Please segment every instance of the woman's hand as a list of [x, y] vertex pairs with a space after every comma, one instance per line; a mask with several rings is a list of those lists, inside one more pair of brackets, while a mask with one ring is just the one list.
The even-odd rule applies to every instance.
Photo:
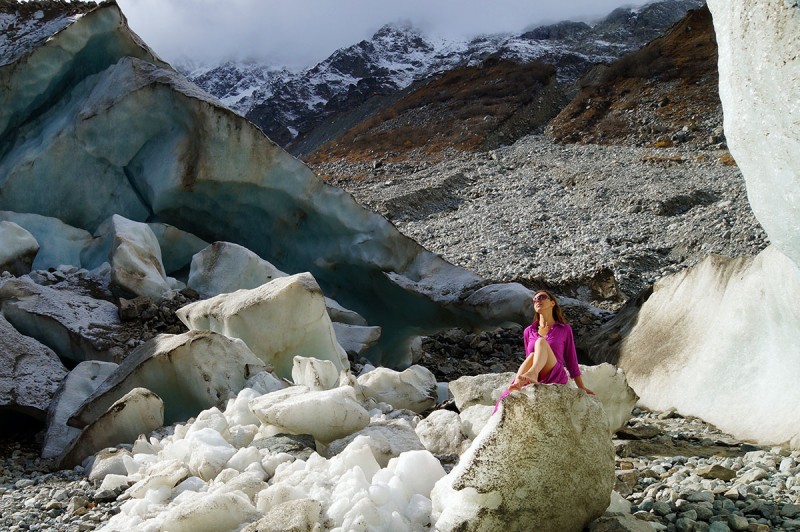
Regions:
[[579, 388], [583, 390], [585, 392], [590, 395], [596, 395], [595, 392], [584, 386], [580, 386]]

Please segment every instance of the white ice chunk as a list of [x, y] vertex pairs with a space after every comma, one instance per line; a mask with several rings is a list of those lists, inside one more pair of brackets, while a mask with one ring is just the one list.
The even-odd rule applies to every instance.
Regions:
[[339, 370], [335, 364], [328, 360], [322, 360], [314, 358], [296, 356], [293, 358], [292, 377], [294, 383], [306, 386], [311, 390], [317, 391], [328, 390], [337, 386], [339, 382]]
[[188, 285], [206, 298], [243, 289], [251, 289], [256, 288], [277, 278], [287, 275], [259, 256], [241, 245], [228, 242], [215, 242], [192, 256]]
[[39, 244], [30, 232], [15, 223], [7, 221], [0, 221], [0, 273], [7, 271], [16, 276], [20, 276], [29, 273], [39, 248]]
[[401, 372], [381, 367], [360, 376], [357, 381], [362, 387], [363, 394], [378, 401], [387, 403], [398, 409], [408, 409], [418, 413], [432, 407], [435, 403], [437, 395], [437, 386], [435, 376], [428, 369], [418, 365], [414, 365]]
[[420, 440], [427, 450], [436, 455], [460, 454], [463, 438], [461, 422], [458, 413], [448, 410], [436, 410], [419, 422], [415, 430]]

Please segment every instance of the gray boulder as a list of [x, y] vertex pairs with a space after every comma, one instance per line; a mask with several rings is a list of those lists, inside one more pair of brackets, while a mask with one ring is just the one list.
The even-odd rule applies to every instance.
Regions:
[[30, 272], [36, 255], [39, 249], [39, 244], [30, 232], [21, 227], [15, 223], [7, 221], [0, 221], [0, 273], [7, 271], [15, 276], [20, 276]]
[[436, 530], [482, 531], [486, 530], [525, 531], [551, 531], [580, 530], [606, 511], [614, 483], [614, 451], [603, 410], [597, 400], [581, 391], [567, 386], [533, 385], [525, 388], [523, 392], [514, 392], [503, 401], [501, 408], [460, 459], [459, 463], [448, 475], [437, 482], [431, 494], [433, 507], [432, 522]]
[[191, 267], [187, 286], [197, 291], [202, 297], [207, 298], [242, 289], [253, 289], [279, 277], [285, 277], [287, 274], [277, 269], [270, 263], [248, 249], [240, 245], [228, 242], [215, 242], [194, 255], [191, 260]]
[[0, 314], [0, 410], [7, 409], [18, 411], [39, 420], [44, 421], [52, 399], [59, 385], [67, 374], [67, 370], [53, 351], [31, 338], [21, 334]]
[[484, 374], [473, 376], [463, 376], [449, 383], [449, 390], [450, 394], [454, 400], [456, 407], [461, 411], [475, 405], [494, 405], [504, 390], [508, 388], [515, 374], [509, 371], [508, 373]]
[[382, 328], [377, 326], [361, 326], [334, 322], [332, 325], [338, 342], [348, 355], [360, 356], [371, 347], [377, 343], [381, 336]]
[[0, 211], [0, 219], [13, 222], [24, 228], [32, 234], [40, 246], [32, 265], [32, 269], [41, 269], [56, 268], [61, 265], [83, 266], [81, 259], [81, 253], [92, 243], [92, 236], [88, 231], [70, 226], [56, 218], [28, 213], [17, 213], [10, 211]]

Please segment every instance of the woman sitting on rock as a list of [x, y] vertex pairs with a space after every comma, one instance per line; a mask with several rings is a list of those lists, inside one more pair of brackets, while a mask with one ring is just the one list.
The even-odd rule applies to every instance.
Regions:
[[533, 323], [524, 330], [523, 336], [526, 358], [520, 367], [508, 389], [504, 391], [497, 403], [495, 410], [499, 407], [500, 401], [511, 393], [529, 384], [567, 384], [570, 375], [579, 388], [590, 394], [595, 394], [583, 384], [577, 358], [572, 329], [566, 322], [562, 311], [553, 294], [545, 290], [540, 290], [533, 297], [533, 305], [535, 313]]

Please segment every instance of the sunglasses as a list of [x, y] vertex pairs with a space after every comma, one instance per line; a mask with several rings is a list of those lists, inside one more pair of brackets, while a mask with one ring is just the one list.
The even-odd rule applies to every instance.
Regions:
[[539, 302], [544, 301], [549, 299], [549, 297], [545, 294], [540, 294], [532, 298], [534, 302]]

